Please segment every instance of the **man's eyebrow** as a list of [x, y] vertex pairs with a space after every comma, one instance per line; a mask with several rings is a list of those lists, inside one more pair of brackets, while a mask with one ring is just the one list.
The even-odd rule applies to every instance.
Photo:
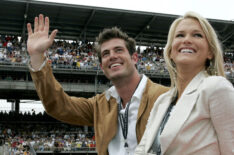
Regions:
[[122, 46], [115, 46], [114, 49], [121, 48], [125, 48]]
[[100, 52], [102, 53], [111, 51], [107, 49], [106, 49], [102, 51]]
[[[123, 46], [116, 46], [114, 47], [113, 48], [113, 49], [124, 48]], [[101, 53], [105, 52], [109, 52], [111, 50], [107, 49], [104, 49], [106, 50], [101, 51]]]

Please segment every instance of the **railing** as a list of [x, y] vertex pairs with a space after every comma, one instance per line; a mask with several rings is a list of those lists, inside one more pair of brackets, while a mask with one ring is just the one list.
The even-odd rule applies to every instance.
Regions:
[[[99, 66], [87, 66], [79, 67], [75, 67], [71, 65], [57, 64], [58, 65], [52, 64], [51, 65], [51, 66], [53, 69], [54, 70], [64, 71], [62, 70], [70, 71], [68, 70], [75, 71], [81, 71], [92, 72], [96, 72], [98, 71], [102, 73], [102, 72]], [[8, 62], [0, 61], [0, 67], [6, 67], [6, 66], [10, 68], [24, 68], [28, 69], [28, 68], [27, 64], [23, 63], [12, 62]], [[168, 74], [167, 70], [163, 70], [164, 72], [164, 73], [154, 70], [151, 69], [151, 70], [144, 69], [139, 72], [151, 74], [155, 73], [164, 75], [164, 74], [168, 75]]]
[[[65, 73], [71, 72], [69, 73], [79, 72], [98, 75], [102, 75], [103, 73], [99, 66], [97, 67], [89, 66], [85, 66], [80, 68], [76, 67], [71, 66], [73, 65], [68, 65], [60, 64], [56, 65], [52, 64], [51, 67], [52, 67], [54, 72], [67, 72]], [[28, 71], [28, 67], [27, 64], [23, 63], [12, 62], [8, 62], [0, 61], [0, 69], [9, 70], [21, 70]], [[144, 70], [139, 70], [140, 73], [145, 74], [150, 77], [163, 78], [169, 78], [169, 74], [167, 70], [163, 69], [159, 70], [155, 70], [151, 69], [152, 70], [142, 69]], [[226, 74], [227, 78], [234, 84], [234, 73], [229, 73], [231, 74]]]
[[[97, 153], [96, 151], [96, 147], [55, 147], [55, 146], [44, 148], [41, 147], [37, 148], [29, 143], [27, 146], [23, 146], [25, 147], [21, 149], [17, 147], [14, 148], [9, 146], [8, 144], [4, 144], [1, 146], [0, 147], [0, 154], [3, 155], [14, 154], [18, 152], [27, 152], [31, 154], [29, 155], [36, 155], [38, 153]], [[28, 149], [24, 149], [27, 147], [28, 147]]]
[[90, 153], [97, 153], [96, 151], [96, 147], [68, 147], [70, 148], [64, 147], [54, 147], [50, 148], [46, 150], [35, 150], [36, 153], [85, 153], [89, 152]]

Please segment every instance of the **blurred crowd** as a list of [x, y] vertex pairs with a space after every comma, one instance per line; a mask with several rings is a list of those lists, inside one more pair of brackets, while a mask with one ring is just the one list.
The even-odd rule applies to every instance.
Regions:
[[[31, 146], [37, 151], [50, 151], [54, 152], [69, 151], [95, 150], [95, 137], [92, 129], [90, 130], [84, 130], [84, 127], [68, 125], [58, 121], [49, 116], [45, 113], [41, 113], [37, 114], [33, 113], [18, 113], [12, 112], [8, 113], [0, 112], [0, 145], [6, 145], [10, 152], [17, 154], [27, 153]], [[58, 40], [53, 43], [51, 48], [46, 52], [49, 62], [53, 68], [60, 68], [80, 70], [86, 69], [95, 70], [100, 70], [97, 54], [94, 48], [94, 43], [87, 41], [65, 41]], [[26, 41], [15, 36], [10, 36], [0, 35], [0, 65], [27, 65], [28, 56], [26, 49]], [[148, 72], [164, 74], [168, 72], [167, 71], [163, 57], [163, 47], [150, 46], [148, 47], [137, 47], [137, 49], [139, 60], [137, 66], [139, 71], [143, 73]], [[229, 51], [224, 53], [225, 69], [226, 74], [230, 77], [234, 77], [234, 51]], [[6, 77], [5, 80], [10, 80], [11, 77]]]
[[[87, 69], [96, 70], [100, 69], [97, 54], [94, 48], [94, 43], [87, 41], [72, 41], [58, 40], [53, 43], [51, 48], [46, 52], [48, 58], [48, 62], [52, 65], [53, 68], [82, 69]], [[17, 65], [26, 65], [28, 58], [26, 50], [26, 45], [25, 40], [21, 39], [15, 36], [10, 36], [0, 35], [0, 64]], [[167, 73], [167, 69], [166, 69], [163, 57], [163, 47], [152, 46], [144, 47], [139, 47], [139, 45], [137, 49], [139, 60], [137, 66], [140, 72], [148, 72]], [[234, 51], [230, 51], [225, 53], [225, 70], [228, 75], [234, 75]]]
[[[82, 69], [87, 69], [96, 70], [100, 69], [97, 54], [94, 48], [94, 43], [87, 41], [72, 41], [58, 40], [53, 43], [51, 48], [46, 52], [48, 58], [48, 62], [52, 65], [53, 68]], [[10, 36], [0, 35], [0, 64], [17, 65], [26, 65], [28, 58], [26, 50], [26, 41], [15, 36]], [[137, 49], [139, 60], [137, 66], [140, 72], [146, 72], [167, 73], [167, 69], [166, 69], [163, 57], [163, 47], [152, 46], [144, 47], [139, 47], [139, 45]], [[228, 75], [234, 75], [234, 51], [230, 51], [225, 53], [225, 70]]]
[[[82, 69], [90, 69], [95, 70], [100, 69], [97, 54], [94, 48], [94, 44], [87, 41], [81, 42], [76, 42], [74, 41], [70, 43], [66, 41], [55, 41], [50, 49], [46, 52], [48, 57], [48, 61], [52, 66], [53, 68]], [[16, 37], [6, 37], [5, 39], [1, 38], [0, 49], [0, 64], [9, 64], [24, 65], [27, 63], [27, 59], [26, 46], [24, 41], [18, 41]], [[159, 72], [165, 72], [166, 70], [163, 58], [162, 57], [162, 48], [158, 47], [149, 47], [141, 51], [139, 46], [138, 51], [139, 61], [137, 65], [140, 71], [153, 71], [157, 70]]]
[[56, 120], [44, 113], [34, 114], [36, 113], [22, 113], [10, 112], [8, 113], [4, 112], [0, 112], [0, 144], [8, 148], [8, 152], [14, 153], [15, 154], [29, 151], [30, 147], [33, 147], [36, 152], [43, 152], [47, 151], [52, 152], [64, 152], [87, 151], [95, 151], [96, 146], [94, 133], [92, 128], [86, 129], [86, 130], [81, 126], [76, 126], [63, 123]]

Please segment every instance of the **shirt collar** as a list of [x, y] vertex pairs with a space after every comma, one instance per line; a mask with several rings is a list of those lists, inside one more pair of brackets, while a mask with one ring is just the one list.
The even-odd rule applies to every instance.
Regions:
[[[147, 82], [147, 78], [143, 73], [142, 78], [135, 92], [132, 97], [132, 99], [136, 98], [136, 99], [140, 100], [142, 96], [144, 90]], [[112, 87], [105, 91], [105, 95], [107, 100], [109, 101], [110, 97], [114, 97], [119, 104], [120, 100], [120, 97], [117, 91], [115, 86], [112, 86]]]

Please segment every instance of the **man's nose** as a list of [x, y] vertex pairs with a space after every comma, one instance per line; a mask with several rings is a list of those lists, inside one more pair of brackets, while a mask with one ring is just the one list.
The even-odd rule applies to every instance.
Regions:
[[114, 59], [117, 58], [117, 53], [116, 55], [115, 51], [111, 50], [110, 53], [110, 59]]

